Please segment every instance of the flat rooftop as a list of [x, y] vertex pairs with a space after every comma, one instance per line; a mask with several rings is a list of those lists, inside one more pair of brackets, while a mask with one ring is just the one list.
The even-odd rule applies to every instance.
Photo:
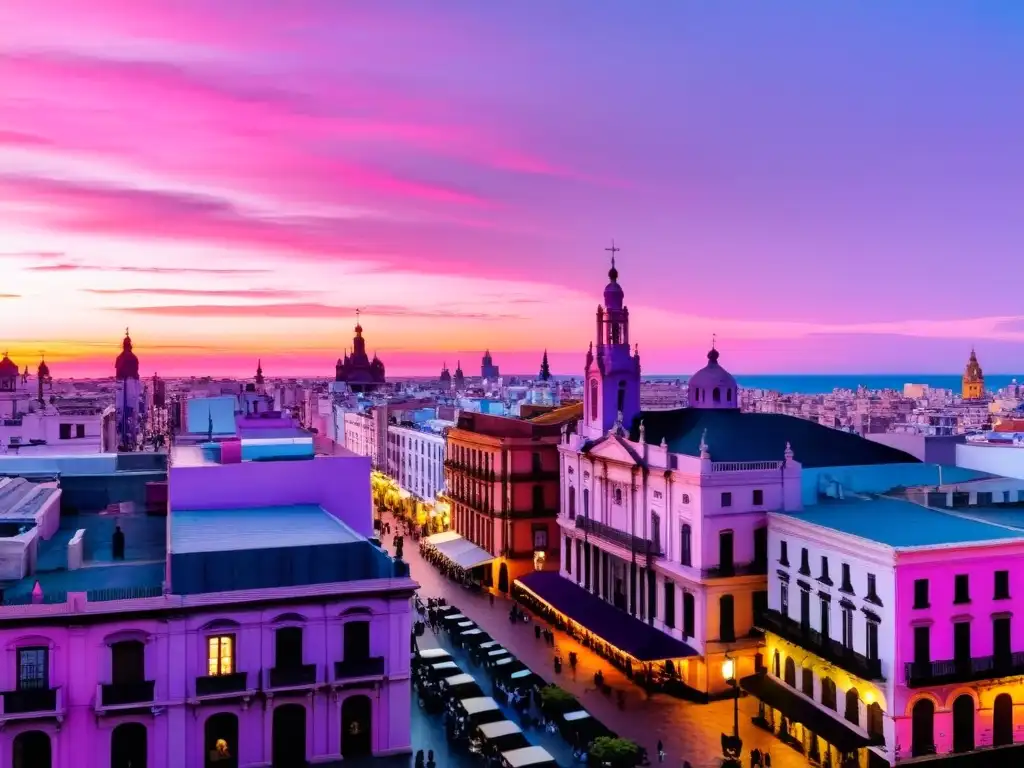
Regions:
[[331, 544], [345, 544], [362, 541], [361, 537], [344, 523], [331, 515], [318, 505], [294, 505], [286, 506], [207, 510], [173, 510], [171, 516], [170, 548], [174, 554], [270, 549]]
[[831, 501], [809, 507], [802, 512], [777, 514], [882, 544], [897, 549], [908, 549], [948, 545], [1005, 542], [1017, 539], [1024, 541], [1024, 511], [1009, 514], [1019, 518], [1020, 529], [1009, 527], [1006, 522], [1009, 518], [1001, 519], [999, 525], [993, 522], [997, 516], [1002, 518], [1005, 512], [993, 512], [993, 521], [981, 519], [977, 510], [990, 508], [967, 507], [956, 511], [934, 509], [903, 500], [884, 497], [875, 497], [870, 499]]
[[[313, 436], [307, 435], [283, 438], [245, 438], [241, 440], [242, 461], [300, 460], [314, 458]], [[171, 467], [222, 466], [220, 442], [207, 442], [204, 435], [202, 442], [191, 444], [176, 444], [171, 449]]]
[[[4, 602], [17, 602], [31, 595], [36, 580], [40, 583], [45, 598], [60, 601], [67, 592], [91, 592], [89, 600], [114, 599], [153, 590], [158, 592], [165, 578], [166, 562], [166, 518], [141, 514], [86, 514], [61, 517], [60, 527], [51, 538], [38, 544], [36, 572], [18, 581], [0, 584], [4, 594]], [[82, 568], [68, 570], [67, 545], [79, 529], [85, 529]], [[125, 535], [125, 559], [115, 561], [112, 552], [112, 535], [117, 524]], [[94, 593], [110, 591], [106, 597]]]

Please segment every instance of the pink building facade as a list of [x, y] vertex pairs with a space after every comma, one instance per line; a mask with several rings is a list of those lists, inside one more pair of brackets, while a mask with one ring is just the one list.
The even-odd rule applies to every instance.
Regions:
[[[365, 538], [372, 528], [367, 458], [342, 456], [276, 460], [263, 442], [261, 460], [222, 465], [187, 448], [169, 472], [170, 508], [169, 517], [78, 515], [68, 520], [41, 546], [37, 571], [20, 582], [6, 584], [0, 615], [0, 648], [7, 659], [0, 667], [0, 765], [19, 768], [222, 768], [333, 763], [353, 758], [410, 752], [410, 598], [415, 588], [404, 563], [394, 561]], [[49, 563], [64, 563], [72, 531], [85, 544], [82, 569], [49, 568]], [[117, 534], [109, 546], [99, 533], [117, 524], [125, 534], [118, 548]]]

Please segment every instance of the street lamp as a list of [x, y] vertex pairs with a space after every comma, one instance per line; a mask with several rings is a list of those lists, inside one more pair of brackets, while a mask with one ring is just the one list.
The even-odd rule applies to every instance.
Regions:
[[736, 677], [736, 661], [727, 655], [722, 665], [722, 670], [723, 676], [727, 683], [735, 689], [734, 699], [734, 708], [733, 739], [739, 739], [738, 716], [739, 686]]

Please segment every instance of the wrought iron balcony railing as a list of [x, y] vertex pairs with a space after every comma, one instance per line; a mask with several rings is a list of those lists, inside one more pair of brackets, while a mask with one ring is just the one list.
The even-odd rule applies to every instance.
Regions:
[[102, 684], [101, 689], [101, 702], [103, 707], [109, 707], [152, 702], [154, 698], [155, 681], [138, 681], [129, 683], [118, 683]]
[[884, 681], [880, 659], [871, 659], [833, 639], [825, 637], [818, 631], [799, 623], [772, 610], [762, 612], [759, 629], [775, 633], [784, 639], [812, 652], [852, 674], [865, 680]]
[[575, 518], [575, 527], [579, 530], [585, 531], [588, 535], [622, 547], [638, 554], [650, 556], [661, 556], [663, 553], [658, 539], [649, 540], [632, 535], [626, 532], [577, 514]]
[[959, 660], [947, 660], [923, 662], [907, 662], [904, 669], [906, 684], [910, 688], [918, 687], [977, 681], [1024, 675], [1024, 651], [1007, 654], [976, 657]]

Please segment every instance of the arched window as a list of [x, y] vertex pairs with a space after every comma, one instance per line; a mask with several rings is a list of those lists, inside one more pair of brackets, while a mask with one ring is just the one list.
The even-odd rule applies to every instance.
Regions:
[[591, 421], [597, 421], [598, 417], [598, 393], [599, 387], [597, 379], [592, 379], [590, 385], [590, 399]]
[[721, 400], [721, 393], [719, 387], [714, 387], [712, 393], [712, 399], [714, 403], [719, 403]]
[[786, 684], [794, 688], [796, 687], [796, 668], [795, 663], [792, 657], [787, 657], [785, 664], [785, 670], [784, 679]]
[[585, 488], [583, 490], [583, 511], [584, 517], [589, 517], [589, 489]]
[[824, 676], [821, 680], [821, 701], [822, 705], [834, 711], [837, 711], [837, 697], [836, 686], [833, 680]]
[[626, 382], [621, 380], [618, 385], [617, 394], [617, 413], [621, 413], [624, 412], [625, 408]]
[[727, 643], [735, 642], [734, 601], [733, 595], [726, 594], [719, 597], [719, 638], [720, 642]]
[[962, 694], [953, 701], [953, 752], [965, 752], [972, 751], [975, 747], [975, 715], [974, 700], [970, 694]]
[[773, 655], [773, 674], [777, 677], [781, 677], [781, 659], [780, 654], [778, 650], [776, 650]]
[[614, 503], [618, 505], [622, 504], [623, 497], [621, 488], [615, 488], [614, 493]]
[[684, 493], [685, 494], [682, 494], [681, 500], [682, 504], [687, 505], [690, 503], [690, 498], [688, 494]]
[[732, 402], [732, 392], [731, 388], [727, 388], [726, 393], [726, 401], [728, 402]]
[[576, 515], [576, 495], [574, 487], [570, 485], [568, 492], [568, 514], [570, 519], [575, 519]]
[[681, 528], [681, 539], [680, 560], [682, 565], [688, 566], [692, 566], [691, 543], [692, 532], [689, 524], [683, 524]]
[[880, 705], [876, 702], [872, 702], [867, 708], [867, 730], [870, 735], [876, 737], [883, 737], [883, 713]]
[[849, 722], [859, 726], [859, 696], [858, 691], [854, 688], [849, 688], [846, 693], [845, 719]]

